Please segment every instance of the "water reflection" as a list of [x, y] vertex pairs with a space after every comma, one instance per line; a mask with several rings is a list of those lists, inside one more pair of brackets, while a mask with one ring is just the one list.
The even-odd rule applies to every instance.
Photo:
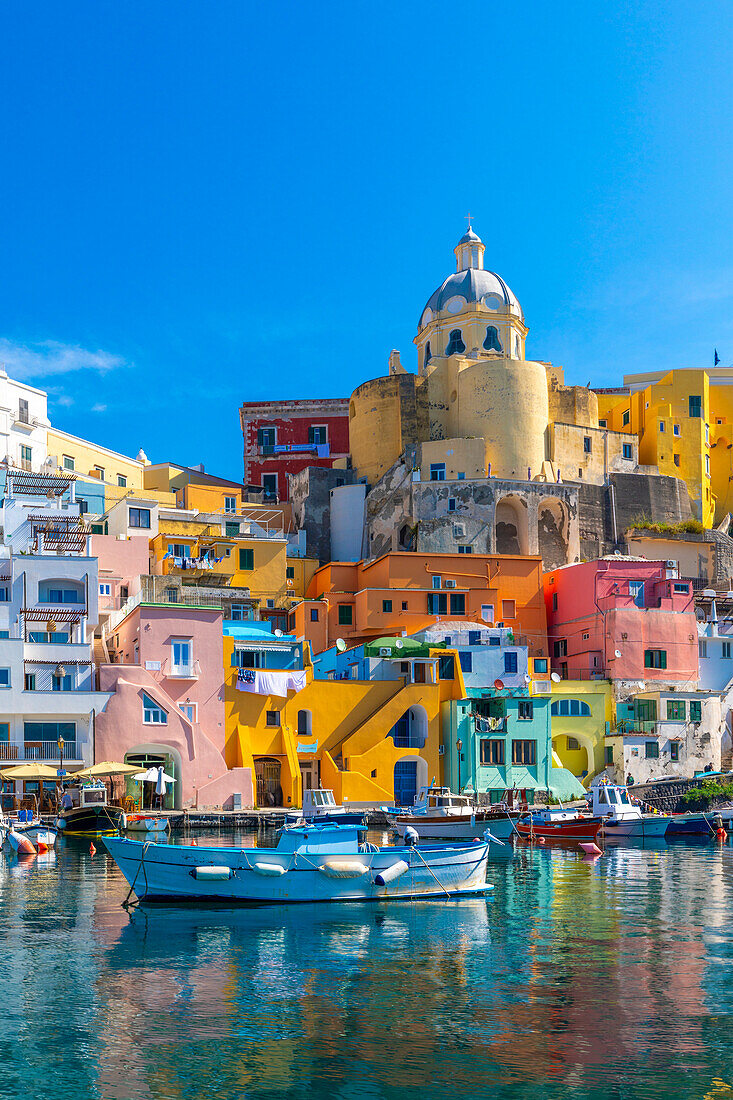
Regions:
[[340, 1097], [526, 1097], [722, 1098], [733, 1075], [733, 939], [730, 928], [733, 852], [730, 847], [681, 845], [660, 848], [615, 846], [593, 863], [574, 852], [523, 848], [490, 866], [494, 898], [351, 905], [205, 909], [153, 906], [127, 914], [119, 905], [127, 890], [113, 863], [100, 852], [92, 859], [86, 844], [61, 845], [54, 861], [0, 859], [0, 979], [5, 1009], [0, 1024], [4, 1066], [0, 1095], [121, 1098]]

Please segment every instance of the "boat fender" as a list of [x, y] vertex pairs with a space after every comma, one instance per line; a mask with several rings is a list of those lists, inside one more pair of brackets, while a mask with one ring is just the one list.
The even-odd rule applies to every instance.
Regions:
[[286, 874], [287, 868], [277, 865], [260, 862], [256, 862], [251, 867], [252, 870], [263, 876], [276, 877]]
[[398, 878], [409, 870], [409, 864], [403, 860], [399, 860], [383, 870], [377, 873], [374, 877], [375, 884], [379, 886], [384, 886]]
[[318, 870], [325, 875], [332, 878], [356, 878], [362, 876], [367, 872], [367, 868], [363, 863], [355, 861], [328, 861], [318, 867]]
[[419, 834], [413, 827], [407, 826], [404, 832], [404, 844], [409, 847], [417, 845], [419, 840]]
[[725, 829], [721, 827], [716, 830], [716, 838], [719, 840], [727, 840], [727, 834]]
[[12, 829], [8, 832], [8, 838], [15, 851], [20, 855], [36, 855], [36, 849], [31, 840], [26, 836]]
[[223, 866], [200, 866], [194, 868], [190, 873], [192, 877], [198, 880], [209, 881], [220, 881], [227, 880], [233, 877], [234, 873], [231, 868]]

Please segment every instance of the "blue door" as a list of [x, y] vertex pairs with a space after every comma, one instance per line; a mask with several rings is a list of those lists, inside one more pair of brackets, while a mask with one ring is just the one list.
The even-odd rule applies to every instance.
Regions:
[[417, 760], [403, 760], [396, 762], [394, 770], [394, 796], [396, 805], [405, 807], [412, 806], [417, 792]]

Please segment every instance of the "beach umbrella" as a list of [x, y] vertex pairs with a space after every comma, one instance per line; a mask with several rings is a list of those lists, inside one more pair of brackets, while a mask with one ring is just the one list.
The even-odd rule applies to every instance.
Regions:
[[57, 769], [40, 763], [31, 762], [4, 769], [0, 772], [0, 776], [6, 780], [36, 780], [45, 781], [58, 780]]
[[112, 761], [104, 761], [75, 773], [75, 777], [84, 778], [123, 776], [132, 775], [137, 772], [138, 766]]

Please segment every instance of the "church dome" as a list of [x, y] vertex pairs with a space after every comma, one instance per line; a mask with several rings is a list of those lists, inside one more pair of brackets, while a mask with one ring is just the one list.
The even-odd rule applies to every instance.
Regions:
[[469, 226], [468, 231], [459, 241], [455, 248], [457, 270], [447, 278], [429, 299], [421, 314], [418, 331], [433, 320], [436, 313], [444, 311], [457, 314], [477, 304], [484, 305], [488, 310], [513, 314], [523, 321], [523, 313], [518, 299], [499, 275], [485, 269], [483, 264], [485, 247], [481, 239]]

